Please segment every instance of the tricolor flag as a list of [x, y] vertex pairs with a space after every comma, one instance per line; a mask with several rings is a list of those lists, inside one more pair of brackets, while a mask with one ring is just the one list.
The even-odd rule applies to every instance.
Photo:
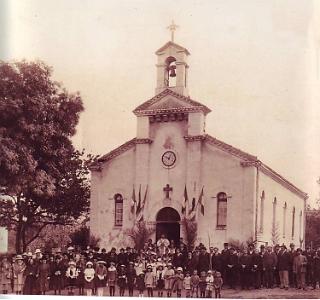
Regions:
[[182, 207], [182, 214], [186, 214], [187, 207], [188, 201], [188, 197], [186, 185], [185, 184], [184, 195], [184, 199]]
[[203, 191], [204, 187], [203, 186], [199, 197], [198, 204], [199, 202], [200, 206], [201, 212], [204, 217], [204, 209], [203, 196], [204, 192]]
[[133, 184], [132, 200], [131, 207], [131, 214], [135, 214], [136, 199], [135, 194], [135, 188]]
[[138, 202], [136, 210], [136, 215], [138, 215], [140, 213], [141, 209], [141, 185], [140, 183], [138, 197]]
[[142, 203], [141, 205], [141, 186], [140, 184], [139, 195], [139, 200], [140, 204], [139, 211], [139, 213], [137, 208], [137, 211], [136, 216], [137, 214], [136, 221], [138, 222], [143, 221], [144, 216], [143, 215], [144, 208], [146, 200], [148, 188], [148, 184], [146, 187], [146, 189]]

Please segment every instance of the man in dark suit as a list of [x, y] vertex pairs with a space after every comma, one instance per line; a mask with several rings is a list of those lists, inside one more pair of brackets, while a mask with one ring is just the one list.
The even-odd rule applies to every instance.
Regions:
[[285, 288], [287, 290], [289, 287], [289, 279], [288, 277], [290, 265], [290, 257], [288, 253], [287, 249], [285, 245], [283, 245], [282, 244], [281, 249], [277, 257], [278, 257], [278, 266], [280, 281], [280, 287], [281, 289]]
[[227, 258], [226, 264], [227, 270], [226, 275], [228, 279], [230, 288], [233, 289], [235, 289], [236, 285], [237, 274], [238, 262], [238, 257], [236, 253], [234, 248], [230, 248], [229, 250], [229, 254]]

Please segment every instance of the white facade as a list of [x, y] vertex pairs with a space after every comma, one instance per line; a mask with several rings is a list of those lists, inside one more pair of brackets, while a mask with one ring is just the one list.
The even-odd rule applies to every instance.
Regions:
[[[134, 110], [137, 120], [137, 137], [100, 158], [91, 168], [92, 179], [90, 229], [93, 234], [101, 238], [101, 247], [107, 248], [125, 246], [132, 244], [126, 231], [132, 228], [137, 218], [135, 214], [131, 212], [134, 192], [136, 201], [136, 209], [140, 194], [141, 204], [145, 198], [143, 218], [149, 226], [155, 228], [155, 232], [151, 237], [154, 241], [161, 232], [176, 240], [179, 236], [186, 237], [180, 221], [184, 216], [182, 209], [185, 199], [185, 188], [188, 196], [188, 212], [192, 205], [192, 199], [195, 198], [198, 229], [197, 242], [220, 247], [231, 239], [245, 242], [250, 239], [271, 244], [277, 234], [277, 242], [288, 244], [292, 242], [299, 245], [304, 243], [305, 202], [307, 195], [294, 186], [253, 156], [216, 139], [205, 133], [205, 118], [210, 109], [188, 97], [187, 76], [187, 57], [189, 53], [186, 49], [170, 41], [156, 52], [158, 56], [156, 96], [144, 103]], [[172, 71], [166, 64], [168, 57], [175, 58], [176, 65], [174, 69], [176, 76], [175, 86], [171, 86], [167, 80]], [[218, 224], [218, 204], [217, 195], [222, 192], [228, 196], [219, 211], [220, 216]], [[199, 197], [203, 189], [202, 202], [204, 206], [204, 216], [201, 212]], [[117, 194], [121, 194], [122, 199], [119, 204], [115, 199]], [[294, 230], [292, 230], [293, 208], [295, 212]], [[167, 186], [173, 190], [167, 191], [163, 190]], [[285, 218], [283, 206], [287, 205]], [[274, 197], [277, 203], [273, 206]], [[262, 193], [266, 196], [261, 200]], [[226, 218], [220, 215], [226, 213]], [[276, 212], [273, 217], [274, 208]]]

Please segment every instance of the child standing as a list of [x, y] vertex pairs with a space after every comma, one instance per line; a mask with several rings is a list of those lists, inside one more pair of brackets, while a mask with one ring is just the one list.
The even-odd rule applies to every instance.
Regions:
[[191, 294], [191, 280], [190, 271], [189, 273], [187, 270], [186, 275], [183, 281], [183, 286], [186, 292], [186, 298], [190, 298]]
[[214, 278], [211, 270], [209, 270], [207, 274], [206, 280], [206, 284], [207, 298], [212, 298], [212, 292], [214, 288], [213, 287]]
[[198, 296], [198, 290], [200, 278], [196, 269], [195, 271], [194, 269], [193, 274], [191, 277], [191, 287], [192, 297], [194, 298], [198, 298], [199, 294]]
[[93, 263], [89, 261], [89, 262], [86, 263], [86, 267], [84, 271], [84, 287], [86, 290], [86, 294], [87, 296], [91, 296], [92, 294], [92, 290], [94, 289], [94, 285], [95, 271], [93, 267]]
[[164, 265], [158, 265], [158, 269], [156, 273], [156, 278], [158, 294], [158, 297], [162, 297], [163, 295], [163, 290], [165, 286], [164, 280], [164, 276], [165, 272], [163, 266]]
[[97, 291], [97, 296], [103, 296], [103, 292], [106, 285], [107, 269], [105, 265], [105, 261], [100, 260], [100, 261], [97, 262], [97, 265], [95, 271], [96, 277], [95, 284]]
[[119, 288], [119, 294], [120, 296], [124, 296], [125, 290], [127, 279], [125, 265], [120, 265], [120, 269], [118, 273], [117, 280], [117, 281]]
[[74, 295], [73, 289], [77, 286], [77, 279], [79, 274], [79, 270], [77, 269], [76, 264], [74, 261], [70, 261], [69, 264], [69, 266], [66, 271], [67, 283], [68, 291], [68, 295]]
[[142, 271], [138, 276], [136, 280], [137, 290], [138, 288], [139, 293], [139, 297], [143, 297], [144, 295], [145, 283], [144, 274]]
[[148, 298], [149, 297], [153, 297], [153, 292], [154, 280], [155, 280], [153, 272], [152, 267], [151, 265], [148, 265], [146, 274], [145, 275], [145, 285], [147, 289]]
[[2, 285], [2, 294], [8, 294], [9, 289], [10, 291], [11, 281], [11, 265], [7, 257], [8, 256], [4, 256], [1, 263], [0, 264], [0, 281]]
[[223, 280], [221, 276], [221, 273], [220, 272], [216, 272], [215, 277], [214, 275], [214, 280], [213, 284], [215, 291], [215, 298], [221, 298], [221, 289], [223, 284]]
[[178, 267], [177, 270], [176, 274], [174, 275], [174, 279], [173, 288], [172, 286], [173, 291], [177, 293], [177, 298], [180, 298], [181, 296], [181, 291], [183, 287], [183, 280], [184, 278], [183, 271], [182, 267]]
[[206, 272], [204, 271], [203, 270], [200, 274], [199, 286], [200, 294], [200, 298], [205, 298], [206, 286], [207, 285], [206, 280]]
[[167, 268], [164, 274], [165, 284], [165, 288], [167, 291], [167, 297], [171, 297], [172, 286], [174, 278], [174, 271], [171, 263], [168, 263]]
[[115, 289], [117, 274], [117, 270], [114, 262], [110, 262], [110, 266], [107, 270], [107, 283], [109, 287], [109, 290], [110, 296], [114, 296], [115, 294]]

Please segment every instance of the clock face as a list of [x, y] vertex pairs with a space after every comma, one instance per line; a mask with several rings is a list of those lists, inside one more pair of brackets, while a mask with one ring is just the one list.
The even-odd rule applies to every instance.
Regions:
[[162, 156], [162, 163], [167, 167], [171, 167], [175, 164], [176, 160], [176, 154], [172, 151], [166, 151]]

